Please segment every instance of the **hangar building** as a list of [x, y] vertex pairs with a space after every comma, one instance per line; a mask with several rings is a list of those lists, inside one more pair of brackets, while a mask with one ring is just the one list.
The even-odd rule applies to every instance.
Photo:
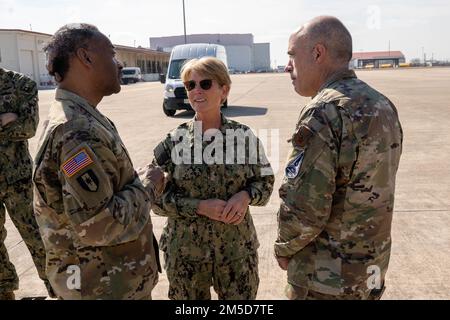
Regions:
[[[192, 34], [187, 36], [187, 43], [205, 43], [222, 45], [226, 48], [228, 64], [229, 69], [238, 72], [266, 72], [271, 69], [270, 60], [270, 43], [254, 43], [254, 38], [252, 34]], [[170, 52], [174, 46], [184, 44], [185, 40], [184, 35], [179, 36], [159, 37], [150, 37], [150, 49]]]

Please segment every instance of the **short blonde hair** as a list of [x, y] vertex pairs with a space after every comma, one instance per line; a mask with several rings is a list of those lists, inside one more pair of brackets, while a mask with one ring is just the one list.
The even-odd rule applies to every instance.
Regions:
[[192, 72], [194, 71], [209, 79], [214, 80], [221, 86], [225, 85], [229, 87], [231, 86], [231, 80], [227, 68], [224, 63], [220, 60], [216, 58], [212, 57], [203, 57], [199, 59], [193, 59], [188, 61], [183, 65], [181, 73], [181, 78], [183, 82], [189, 81], [189, 78]]

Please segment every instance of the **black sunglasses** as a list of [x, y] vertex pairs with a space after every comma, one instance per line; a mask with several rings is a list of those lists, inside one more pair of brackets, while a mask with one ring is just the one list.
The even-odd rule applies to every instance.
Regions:
[[[212, 81], [214, 80], [208, 79], [204, 79], [199, 82], [200, 87], [204, 90], [209, 90], [212, 86]], [[192, 91], [196, 86], [196, 82], [193, 80], [188, 81], [184, 82], [184, 85], [187, 91]]]

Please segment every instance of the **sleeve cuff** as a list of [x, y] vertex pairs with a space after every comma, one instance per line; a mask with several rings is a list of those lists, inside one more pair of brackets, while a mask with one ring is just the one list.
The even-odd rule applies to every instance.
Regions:
[[275, 242], [274, 248], [274, 252], [276, 257], [290, 257], [294, 255], [300, 251], [304, 246], [297, 243], [296, 239], [293, 240], [289, 242]]
[[198, 216], [197, 213], [197, 209], [200, 201], [199, 199], [189, 198], [179, 198], [177, 202], [177, 210], [180, 215], [185, 217], [189, 217], [193, 218]]
[[248, 186], [243, 189], [242, 190], [242, 191], [246, 191], [248, 194], [250, 198], [250, 202], [249, 205], [252, 206], [253, 206], [257, 203], [256, 198], [253, 192], [252, 193], [252, 188]]

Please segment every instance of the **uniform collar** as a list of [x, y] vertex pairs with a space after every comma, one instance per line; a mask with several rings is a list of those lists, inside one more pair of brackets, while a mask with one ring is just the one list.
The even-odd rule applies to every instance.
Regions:
[[[200, 139], [202, 139], [201, 141], [203, 141], [203, 135], [202, 131], [200, 131], [200, 126], [196, 133], [195, 127], [198, 126], [200, 121], [197, 121], [195, 117], [188, 123], [188, 130], [190, 138], [190, 142], [191, 146], [195, 144], [194, 143], [195, 138]], [[220, 113], [221, 117], [221, 126], [219, 129], [224, 136], [226, 134], [226, 130], [232, 128], [230, 120], [227, 119], [223, 114], [224, 113]], [[195, 137], [195, 132], [196, 134], [197, 132], [198, 137]]]
[[64, 89], [58, 88], [56, 89], [55, 98], [57, 100], [68, 100], [74, 102], [79, 105], [90, 108], [94, 108], [86, 99], [70, 91]]
[[[229, 123], [230, 125], [230, 120], [227, 119], [223, 114], [224, 113], [220, 113], [221, 119], [221, 127], [218, 129], [222, 132], [225, 133], [227, 128], [228, 129], [230, 128]], [[193, 135], [194, 131], [195, 123], [201, 122], [197, 120], [196, 120], [195, 116], [189, 123], [188, 125], [189, 133]]]
[[83, 109], [92, 116], [96, 119], [103, 125], [109, 129], [113, 128], [113, 124], [102, 114], [84, 98], [72, 92], [62, 89], [56, 89], [55, 98], [58, 101], [68, 101], [72, 102]]
[[331, 75], [327, 81], [322, 85], [318, 92], [320, 92], [325, 89], [333, 86], [333, 84], [341, 80], [354, 78], [358, 78], [353, 70], [342, 70], [344, 71], [339, 71]]

